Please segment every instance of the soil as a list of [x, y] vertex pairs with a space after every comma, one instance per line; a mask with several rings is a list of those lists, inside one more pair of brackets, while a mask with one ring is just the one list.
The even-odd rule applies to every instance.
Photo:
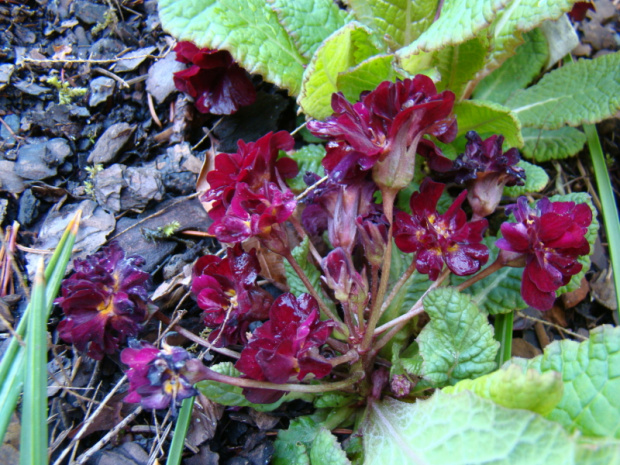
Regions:
[[[270, 131], [296, 129], [296, 102], [285, 93], [253, 75], [258, 95], [255, 103], [230, 116], [204, 115], [196, 112], [190, 99], [175, 89], [171, 74], [185, 67], [174, 59], [174, 40], [161, 30], [155, 0], [22, 0], [0, 3], [0, 168], [0, 220], [4, 233], [18, 228], [13, 278], [0, 299], [0, 355], [11, 334], [6, 324], [16, 324], [27, 305], [24, 286], [41, 254], [55, 246], [66, 222], [79, 207], [83, 210], [83, 222], [76, 246], [78, 258], [89, 255], [111, 240], [117, 240], [128, 254], [141, 254], [146, 260], [145, 270], [151, 273], [156, 304], [171, 318], [184, 309], [181, 325], [198, 333], [200, 312], [187, 292], [188, 274], [195, 259], [205, 253], [215, 253], [220, 247], [212, 239], [186, 233], [206, 231], [211, 222], [195, 191], [200, 172], [217, 151], [235, 152], [237, 140], [253, 141]], [[54, 344], [48, 369], [52, 375], [49, 386], [51, 463], [117, 464], [152, 464], [163, 457], [170, 444], [175, 421], [170, 412], [136, 412], [136, 405], [121, 402], [128, 385], [120, 383], [122, 373], [119, 358], [110, 357], [99, 363], [81, 356], [57, 338], [55, 328], [62, 314], [56, 308], [49, 326]], [[200, 410], [196, 407], [184, 455], [185, 464], [266, 464], [272, 456], [274, 436], [295, 416], [312, 413], [312, 405], [296, 401], [268, 414], [246, 409], [225, 409], [202, 397]], [[613, 321], [613, 295], [605, 237], [603, 232], [594, 254], [592, 270], [586, 276], [581, 289], [563, 297], [552, 310], [543, 314], [530, 308], [515, 321], [515, 354], [531, 357], [556, 338], [587, 336], [589, 328]], [[597, 10], [577, 25], [582, 41], [574, 55], [592, 57], [619, 50], [620, 2], [606, 0], [596, 2]], [[545, 194], [585, 190], [596, 196], [589, 155], [585, 150], [575, 158], [543, 165], [552, 180]], [[620, 115], [597, 125], [605, 153], [609, 155], [609, 171], [616, 195], [620, 193]], [[19, 423], [16, 417], [0, 451], [0, 465], [17, 463]], [[163, 328], [153, 320], [140, 337], [154, 341]], [[179, 222], [179, 233], [163, 238], [159, 229], [175, 221]], [[102, 414], [92, 419], [93, 409], [116, 388]], [[75, 434], [87, 423], [91, 423], [78, 442]], [[177, 336], [172, 342], [188, 346], [186, 339]]]

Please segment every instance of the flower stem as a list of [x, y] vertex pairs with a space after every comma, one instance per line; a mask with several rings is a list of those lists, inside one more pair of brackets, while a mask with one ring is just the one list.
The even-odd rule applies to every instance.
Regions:
[[348, 328], [343, 323], [340, 318], [329, 309], [312, 285], [309, 279], [302, 268], [300, 266], [290, 252], [287, 252], [284, 256], [293, 268], [306, 287], [308, 291], [316, 300], [321, 310], [326, 316], [334, 321], [342, 334], [348, 335]]
[[514, 313], [512, 311], [508, 313], [495, 315], [495, 320], [494, 324], [495, 332], [495, 339], [500, 342], [501, 345], [496, 358], [499, 367], [511, 357], [511, 353], [513, 330]]
[[456, 287], [457, 291], [461, 291], [469, 287], [482, 279], [487, 277], [500, 269], [504, 266], [503, 260], [499, 256], [492, 264]]

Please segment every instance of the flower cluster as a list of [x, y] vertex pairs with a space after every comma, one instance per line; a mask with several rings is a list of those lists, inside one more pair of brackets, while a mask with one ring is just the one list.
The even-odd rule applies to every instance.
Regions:
[[192, 291], [196, 297], [198, 305], [204, 311], [203, 316], [204, 325], [215, 330], [210, 334], [209, 341], [220, 347], [247, 341], [245, 336], [251, 322], [268, 319], [268, 310], [273, 300], [270, 294], [255, 284], [260, 268], [254, 249], [249, 253], [244, 252], [239, 243], [233, 247], [228, 248], [227, 257], [223, 259], [214, 255], [206, 255], [200, 258], [196, 263], [193, 270]]
[[576, 204], [572, 202], [552, 202], [545, 198], [541, 199], [533, 208], [529, 206], [525, 197], [520, 197], [515, 205], [507, 208], [508, 212], [514, 214], [517, 223], [505, 223], [501, 225], [502, 238], [497, 241], [496, 246], [503, 250], [502, 255], [507, 264], [515, 266], [525, 266], [521, 286], [521, 293], [526, 304], [541, 310], [546, 310], [552, 307], [556, 296], [556, 291], [570, 281], [571, 277], [581, 271], [582, 265], [577, 261], [578, 257], [589, 253], [590, 247], [585, 235], [592, 220], [592, 212], [587, 204]]
[[488, 138], [483, 141], [476, 132], [471, 131], [466, 134], [467, 141], [465, 152], [456, 158], [453, 169], [457, 183], [466, 184], [468, 191], [468, 200], [477, 218], [483, 218], [494, 212], [500, 202], [505, 186], [524, 185], [525, 170], [515, 165], [520, 161], [520, 156], [516, 148], [512, 148], [504, 153], [502, 148], [505, 137], [495, 135]]
[[235, 113], [241, 106], [250, 105], [255, 101], [256, 93], [253, 85], [246, 72], [235, 63], [229, 52], [207, 49], [200, 49], [190, 42], [184, 41], [178, 43], [174, 49], [178, 61], [191, 65], [187, 69], [174, 73], [174, 82], [177, 89], [188, 94], [195, 99], [196, 108], [202, 113], [209, 113], [221, 115], [227, 115]]
[[[279, 384], [285, 383], [292, 379], [303, 380], [308, 374], [312, 374], [317, 378], [323, 378], [331, 372], [332, 365], [321, 357], [318, 350], [326, 341], [331, 332], [332, 322], [319, 320], [319, 310], [316, 300], [308, 294], [303, 294], [298, 298], [288, 292], [276, 299], [269, 312], [269, 320], [255, 330], [235, 366], [241, 372], [250, 379], [267, 381]], [[273, 403], [283, 395], [282, 391], [249, 388], [243, 391], [247, 399], [255, 403]]]
[[286, 185], [284, 179], [294, 177], [298, 170], [296, 162], [288, 157], [278, 159], [279, 151], [290, 151], [294, 145], [294, 139], [287, 133], [283, 131], [274, 134], [269, 133], [255, 142], [246, 143], [239, 141], [237, 154], [221, 153], [215, 159], [215, 169], [206, 176], [210, 187], [204, 197], [205, 201], [213, 203], [208, 215], [214, 220], [208, 231], [224, 243], [239, 243], [253, 236], [258, 237], [265, 246], [279, 253], [287, 243], [285, 233], [279, 225], [287, 220], [296, 208], [297, 202], [293, 193]]
[[416, 253], [415, 259], [418, 272], [429, 275], [430, 280], [436, 280], [445, 263], [452, 272], [460, 276], [469, 275], [479, 271], [481, 266], [487, 262], [489, 255], [487, 247], [482, 243], [482, 235], [488, 224], [484, 219], [468, 222], [465, 212], [460, 208], [468, 192], [463, 191], [444, 214], [437, 213], [437, 204], [445, 186], [426, 178], [422, 184], [419, 192], [414, 193], [410, 198], [411, 215], [401, 211], [395, 215], [394, 226], [394, 240], [399, 249], [407, 253]]
[[147, 290], [150, 274], [140, 270], [145, 260], [138, 256], [125, 257], [125, 253], [115, 241], [100, 251], [81, 260], [74, 260], [74, 274], [62, 282], [61, 295], [56, 301], [63, 310], [65, 317], [58, 325], [58, 332], [62, 339], [75, 345], [78, 350], [85, 351], [92, 359], [101, 360], [105, 354], [113, 354], [127, 338], [135, 336], [148, 316], [150, 303]]
[[198, 372], [189, 368], [186, 363], [194, 358], [182, 348], [165, 345], [163, 351], [148, 343], [131, 340], [128, 347], [121, 352], [121, 361], [129, 367], [126, 373], [130, 383], [129, 392], [124, 401], [131, 403], [139, 403], [146, 409], [162, 409], [172, 405], [173, 410], [181, 400], [196, 395], [197, 391], [193, 388], [193, 384], [201, 379], [197, 377]]

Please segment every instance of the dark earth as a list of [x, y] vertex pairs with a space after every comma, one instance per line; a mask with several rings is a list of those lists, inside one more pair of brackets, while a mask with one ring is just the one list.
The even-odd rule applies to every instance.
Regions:
[[[171, 51], [176, 41], [161, 30], [155, 0], [3, 0], [0, 4], [0, 216], [3, 246], [15, 252], [2, 262], [0, 305], [0, 355], [26, 305], [26, 284], [40, 255], [55, 247], [65, 225], [79, 207], [83, 212], [75, 257], [86, 257], [114, 238], [130, 254], [141, 254], [152, 277], [155, 303], [171, 318], [180, 317], [180, 325], [196, 333], [201, 332], [200, 312], [188, 292], [191, 265], [201, 254], [217, 252], [220, 248], [211, 238], [195, 234], [206, 231], [210, 222], [196, 190], [216, 152], [235, 152], [237, 140], [253, 141], [270, 131], [293, 131], [300, 123], [295, 100], [255, 75], [257, 102], [228, 117], [198, 114], [189, 98], [175, 89], [171, 74], [184, 68]], [[96, 362], [82, 356], [58, 339], [55, 329], [62, 313], [56, 308], [49, 326], [53, 344], [49, 365], [51, 463], [126, 464], [155, 464], [165, 459], [175, 425], [171, 412], [136, 412], [136, 405], [121, 402], [127, 389], [118, 357]], [[312, 413], [312, 405], [299, 401], [284, 405], [274, 412], [261, 413], [248, 409], [225, 409], [202, 397], [201, 409], [195, 408], [184, 454], [184, 464], [256, 465], [269, 463], [277, 430], [287, 427], [291, 418]], [[528, 309], [516, 318], [513, 354], [531, 358], [554, 339], [586, 337], [591, 327], [614, 322], [614, 297], [604, 230], [593, 256], [593, 266], [579, 290], [564, 296], [549, 313]], [[573, 53], [578, 57], [593, 57], [618, 50], [620, 43], [620, 1], [601, 0], [577, 27], [582, 43]], [[551, 179], [544, 195], [587, 190], [597, 200], [589, 155], [585, 149], [575, 158], [543, 165]], [[608, 164], [617, 200], [620, 192], [620, 115], [597, 125]], [[0, 465], [18, 463], [20, 426], [16, 416], [0, 450]], [[164, 327], [153, 319], [141, 336], [153, 342]], [[113, 393], [105, 408], [94, 420], [91, 414], [108, 394]], [[178, 221], [177, 232], [166, 238], [159, 229]], [[263, 261], [264, 275], [282, 273]], [[169, 342], [189, 347], [186, 339], [175, 335]], [[218, 355], [206, 354], [206, 360], [222, 361]], [[303, 137], [296, 135], [298, 147], [305, 144]], [[9, 240], [10, 231], [18, 231], [15, 241]], [[77, 434], [87, 422], [88, 426], [79, 438]]]

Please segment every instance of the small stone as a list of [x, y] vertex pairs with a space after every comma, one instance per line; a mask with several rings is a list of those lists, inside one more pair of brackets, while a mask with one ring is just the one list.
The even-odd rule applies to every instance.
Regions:
[[80, 20], [85, 23], [90, 25], [95, 24], [101, 24], [105, 22], [105, 14], [107, 10], [106, 6], [99, 4], [92, 3], [84, 1], [75, 2], [75, 16]]
[[0, 191], [7, 192], [14, 194], [18, 194], [24, 191], [25, 187], [24, 179], [19, 176], [15, 173], [15, 162], [6, 160], [0, 160]]
[[99, 77], [94, 79], [90, 82], [90, 86], [89, 106], [94, 107], [101, 103], [105, 102], [113, 95], [115, 88], [116, 80], [106, 77]]
[[125, 173], [124, 178], [127, 189], [121, 193], [121, 206], [122, 210], [136, 209], [140, 210], [144, 209], [150, 200], [161, 201], [165, 192], [160, 173], [152, 167], [139, 167], [141, 168], [128, 167]]
[[131, 126], [126, 123], [118, 123], [111, 126], [102, 134], [88, 158], [88, 163], [95, 164], [104, 164], [112, 162], [116, 157], [117, 154], [127, 142], [130, 138], [135, 130], [137, 126]]
[[[14, 143], [15, 139], [11, 133], [16, 134], [19, 132], [20, 126], [20, 120], [18, 116], [14, 114], [10, 114], [4, 117], [4, 121], [6, 125], [0, 125], [0, 138], [4, 139], [8, 143]], [[12, 131], [8, 131], [10, 130], [5, 126], [8, 126]]]
[[51, 89], [44, 87], [32, 82], [21, 80], [13, 84], [16, 88], [26, 94], [34, 96], [38, 96], [44, 93], [50, 92]]
[[66, 140], [62, 138], [53, 138], [48, 141], [46, 145], [46, 151], [45, 160], [49, 165], [53, 167], [57, 167], [63, 164], [66, 158], [70, 156], [72, 152], [71, 148]]
[[123, 72], [132, 71], [145, 61], [147, 57], [153, 53], [157, 48], [154, 46], [150, 46], [148, 47], [142, 48], [128, 53], [122, 56], [119, 60], [114, 69], [115, 72]]
[[115, 164], [97, 173], [94, 183], [95, 198], [98, 204], [107, 211], [116, 212], [121, 212], [120, 194], [123, 187], [125, 187], [123, 177], [126, 167], [125, 165]]
[[180, 71], [186, 68], [186, 64], [176, 61], [176, 54], [172, 51], [164, 58], [156, 62], [149, 68], [148, 75], [146, 82], [146, 89], [155, 99], [160, 104], [164, 102], [169, 95], [176, 91], [173, 79], [173, 73]]
[[24, 226], [28, 226], [32, 224], [36, 219], [39, 214], [39, 208], [41, 203], [39, 199], [34, 195], [31, 189], [27, 189], [23, 194], [20, 199], [18, 215], [18, 222]]
[[0, 89], [3, 89], [9, 82], [14, 69], [14, 65], [12, 64], [4, 64], [0, 65]]
[[50, 177], [56, 175], [56, 170], [49, 166], [45, 159], [46, 153], [46, 143], [36, 143], [21, 147], [18, 152], [17, 161], [15, 165], [15, 173], [24, 179], [35, 180], [42, 180]]

